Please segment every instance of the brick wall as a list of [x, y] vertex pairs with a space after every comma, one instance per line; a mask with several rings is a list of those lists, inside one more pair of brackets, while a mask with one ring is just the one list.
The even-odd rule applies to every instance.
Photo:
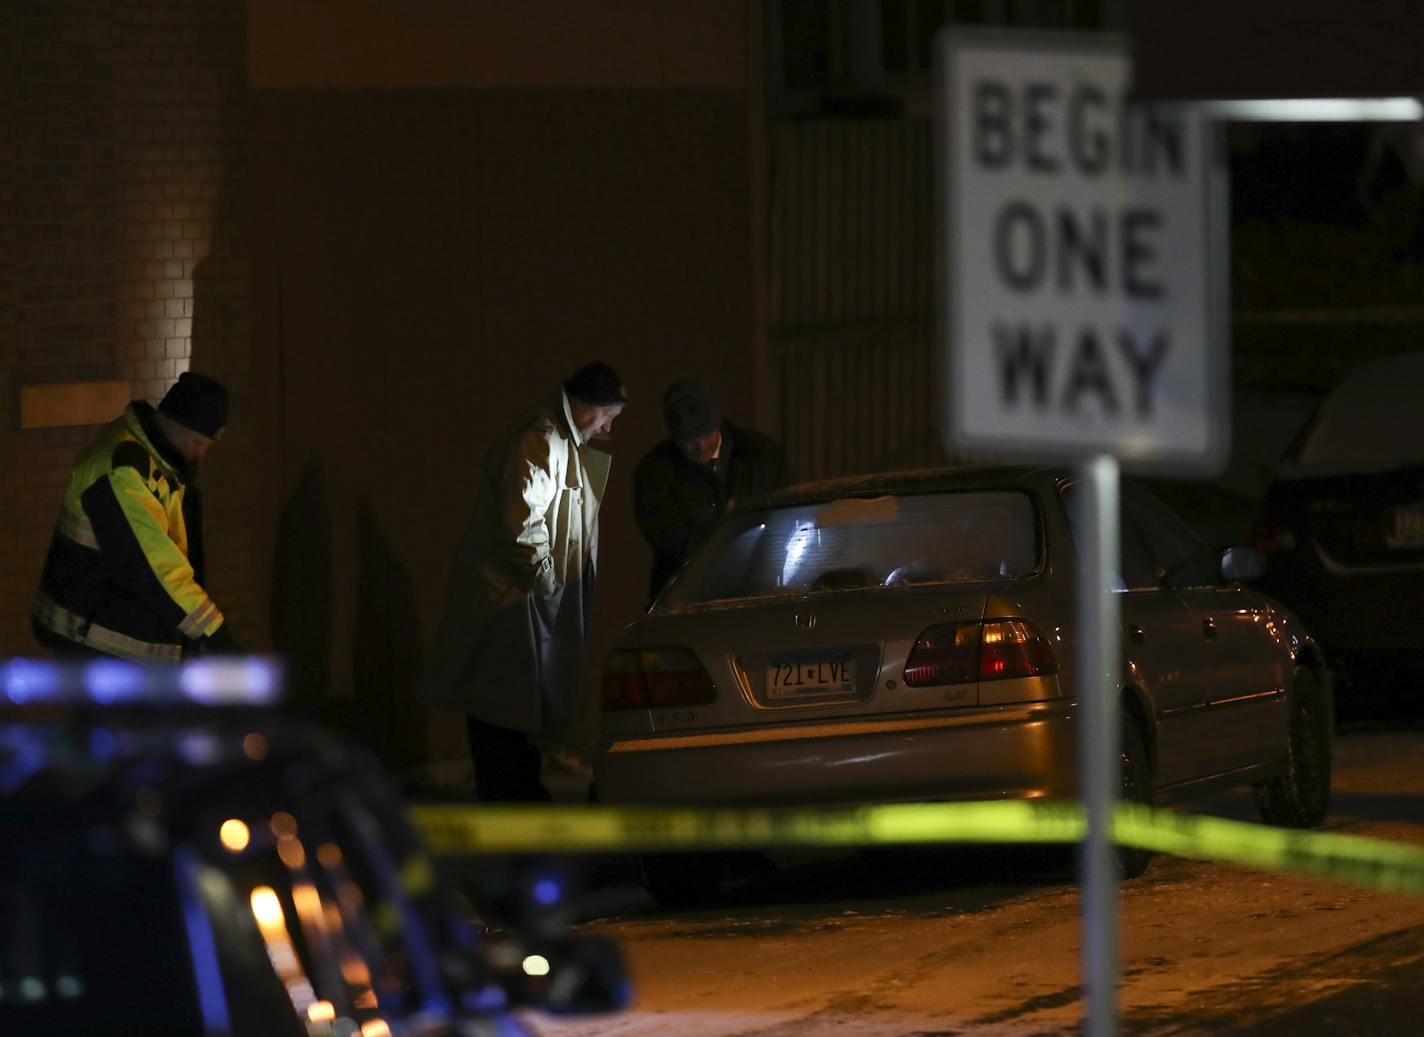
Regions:
[[97, 380], [128, 380], [132, 396], [157, 401], [180, 372], [192, 366], [230, 383], [237, 401], [229, 434], [213, 454], [206, 474], [210, 583], [219, 602], [256, 641], [261, 583], [251, 495], [238, 492], [254, 475], [255, 437], [241, 405], [254, 383], [247, 318], [248, 270], [243, 165], [246, 129], [245, 4], [238, 0], [0, 0], [0, 388], [0, 431], [6, 463], [0, 476], [0, 654], [31, 651], [27, 611], [70, 462], [95, 431], [92, 427], [21, 430], [16, 404], [22, 385]]

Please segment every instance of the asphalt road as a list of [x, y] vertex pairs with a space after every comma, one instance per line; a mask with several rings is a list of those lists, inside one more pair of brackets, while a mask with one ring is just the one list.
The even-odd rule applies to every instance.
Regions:
[[[828, 1033], [850, 1037], [1070, 1034], [1081, 1027], [1085, 1006], [1080, 985], [1078, 897], [1069, 853], [969, 848], [793, 862], [730, 883], [721, 901], [704, 909], [670, 914], [635, 899], [580, 929], [614, 936], [623, 946], [637, 989], [636, 1005], [620, 1015], [597, 1019], [533, 1021], [549, 1037], [676, 1035], [687, 1037], [779, 1037]], [[1119, 1033], [1138, 1035], [1230, 1034], [1335, 1035], [1424, 1033], [1424, 900], [1190, 859], [1158, 857], [1145, 876], [1122, 887]], [[1355, 728], [1338, 738], [1333, 808], [1324, 829], [1424, 844], [1424, 731]], [[1249, 792], [1226, 794], [1197, 807], [1203, 812], [1248, 820], [1257, 818]]]

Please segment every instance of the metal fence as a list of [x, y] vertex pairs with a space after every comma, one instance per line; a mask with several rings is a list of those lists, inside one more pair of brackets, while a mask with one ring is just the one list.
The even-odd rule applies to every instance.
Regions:
[[780, 437], [797, 478], [806, 479], [942, 463], [934, 425], [935, 348], [934, 227], [930, 128], [926, 122], [894, 119], [783, 121], [770, 127], [769, 334]]

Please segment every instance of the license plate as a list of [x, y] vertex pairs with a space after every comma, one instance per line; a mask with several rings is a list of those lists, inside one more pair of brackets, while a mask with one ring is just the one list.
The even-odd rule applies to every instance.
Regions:
[[1398, 506], [1393, 509], [1393, 523], [1386, 529], [1385, 538], [1387, 546], [1394, 549], [1412, 549], [1424, 547], [1424, 501]]
[[767, 667], [765, 688], [768, 699], [782, 699], [826, 694], [855, 693], [854, 659], [849, 657], [844, 659], [775, 663]]

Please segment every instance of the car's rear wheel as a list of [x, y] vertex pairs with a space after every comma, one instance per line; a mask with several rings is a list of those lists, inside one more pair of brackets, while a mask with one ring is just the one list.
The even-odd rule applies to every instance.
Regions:
[[1331, 744], [1329, 707], [1319, 679], [1311, 668], [1301, 667], [1295, 670], [1288, 739], [1280, 773], [1277, 777], [1253, 786], [1260, 816], [1268, 823], [1292, 827], [1309, 827], [1319, 824], [1327, 815], [1331, 788]]
[[709, 902], [717, 897], [726, 868], [726, 857], [724, 853], [706, 852], [704, 853], [654, 854], [640, 856], [639, 863], [643, 885], [661, 906], [671, 908], [691, 907]]
[[[1119, 801], [1151, 805], [1152, 793], [1149, 760], [1145, 741], [1136, 721], [1126, 713], [1121, 720], [1120, 778]], [[1152, 855], [1148, 850], [1115, 844], [1114, 851], [1120, 875], [1123, 879], [1135, 878], [1144, 873]]]

